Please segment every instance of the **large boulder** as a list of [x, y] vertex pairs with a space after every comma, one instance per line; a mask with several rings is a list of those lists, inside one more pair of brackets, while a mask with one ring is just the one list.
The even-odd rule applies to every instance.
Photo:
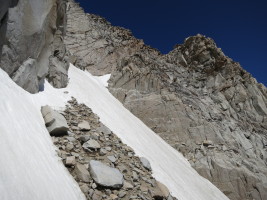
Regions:
[[41, 108], [41, 110], [47, 129], [51, 136], [60, 136], [66, 134], [69, 129], [67, 122], [63, 115], [54, 110], [49, 106], [46, 105]]
[[96, 183], [98, 185], [104, 187], [115, 189], [119, 189], [123, 186], [124, 180], [123, 176], [118, 169], [114, 168], [112, 168], [98, 161], [92, 160], [89, 163], [90, 168], [90, 172], [91, 176]]

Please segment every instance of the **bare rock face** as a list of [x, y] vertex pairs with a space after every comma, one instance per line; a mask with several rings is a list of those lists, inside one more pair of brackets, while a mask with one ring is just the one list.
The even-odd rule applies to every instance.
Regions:
[[71, 55], [71, 60], [74, 65], [82, 69], [87, 69], [94, 75], [102, 75], [113, 72], [111, 71], [117, 66], [117, 60], [121, 59], [126, 55], [132, 55], [144, 47], [144, 41], [134, 38], [130, 31], [122, 28], [113, 26], [102, 17], [92, 14], [85, 14], [82, 8], [72, 0], [70, 0], [68, 4], [67, 17], [67, 33], [65, 40], [66, 45]]
[[110, 188], [119, 189], [123, 186], [123, 182], [124, 182], [123, 176], [118, 169], [114, 168], [112, 168], [98, 161], [92, 160], [89, 162], [90, 168], [90, 173], [95, 182], [99, 185]]
[[0, 0], [0, 33], [0, 62], [1, 60], [2, 51], [2, 47], [5, 43], [6, 37], [7, 24], [8, 18], [8, 13], [9, 15], [8, 9], [13, 7], [17, 5], [18, 1], [19, 0]]
[[121, 62], [113, 73], [110, 83], [110, 91], [130, 110], [163, 138], [188, 158], [194, 168], [203, 176], [211, 181], [231, 199], [265, 199], [267, 194], [267, 170], [266, 135], [267, 131], [265, 126], [266, 120], [266, 107], [267, 103], [266, 88], [262, 85], [257, 83], [240, 65], [224, 55], [221, 50], [217, 48], [213, 40], [200, 35], [186, 39], [184, 44], [178, 46], [169, 54], [156, 58], [147, 54], [140, 53], [139, 56], [130, 56]]
[[[39, 88], [42, 84], [45, 77], [48, 76], [48, 80], [56, 87], [65, 87], [68, 81], [67, 77], [68, 63], [67, 55], [65, 47], [63, 43], [63, 38], [65, 31], [66, 18], [65, 16], [66, 4], [64, 0], [49, 0], [45, 1], [39, 0], [27, 0], [23, 1], [19, 1], [18, 6], [10, 10], [8, 19], [7, 42], [3, 49], [1, 64], [1, 68], [6, 71], [15, 82], [26, 90], [32, 93], [38, 92]], [[37, 80], [37, 84], [28, 84], [28, 77], [32, 77], [34, 80]], [[31, 67], [25, 67], [25, 62], [28, 62], [29, 58], [32, 62]]]
[[217, 47], [213, 40], [201, 35], [190, 37], [185, 40], [184, 44], [178, 45], [168, 55], [163, 55], [156, 50], [145, 45], [141, 41], [134, 38], [127, 30], [113, 26], [101, 17], [85, 13], [78, 5], [70, 1], [67, 13], [68, 21], [66, 43], [75, 64], [81, 68], [85, 68], [95, 75], [101, 75], [112, 72], [109, 82], [109, 90], [133, 113], [171, 145], [185, 156], [199, 173], [212, 182], [232, 200], [253, 199], [267, 199], [267, 91], [264, 85], [260, 84], [236, 62], [224, 55], [221, 49]]

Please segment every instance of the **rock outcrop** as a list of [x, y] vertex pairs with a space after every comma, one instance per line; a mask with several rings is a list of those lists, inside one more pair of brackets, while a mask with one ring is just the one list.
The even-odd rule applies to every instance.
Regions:
[[118, 169], [114, 168], [112, 168], [98, 161], [92, 160], [89, 163], [90, 173], [93, 179], [98, 185], [103, 187], [115, 189], [119, 189], [122, 188], [124, 181], [123, 175], [121, 173]]
[[222, 50], [218, 48], [213, 40], [201, 35], [190, 37], [185, 40], [184, 44], [178, 45], [170, 53], [163, 55], [157, 50], [147, 46], [140, 40], [134, 38], [129, 31], [118, 27], [114, 27], [104, 19], [92, 14], [85, 14], [79, 6], [70, 0], [67, 12], [68, 23], [65, 43], [72, 56], [72, 60], [79, 68], [86, 69], [96, 75], [102, 75], [108, 73], [113, 73], [109, 82], [109, 90], [133, 113], [171, 145], [183, 154], [200, 174], [212, 182], [232, 200], [255, 199], [267, 199], [267, 91], [264, 85], [260, 84], [237, 63], [223, 54]]
[[0, 6], [1, 4], [0, 11], [0, 62], [1, 60], [2, 50], [2, 46], [5, 44], [6, 38], [7, 23], [8, 19], [9, 12], [9, 8], [11, 8], [17, 5], [18, 1], [19, 0], [0, 0]]
[[[6, 71], [15, 82], [26, 90], [32, 93], [38, 92], [42, 88], [43, 80], [47, 77], [49, 82], [56, 87], [60, 88], [66, 86], [68, 81], [67, 74], [68, 66], [69, 66], [66, 49], [63, 43], [63, 37], [65, 33], [66, 21], [66, 2], [63, 0], [49, 0], [45, 1], [39, 0], [27, 0], [23, 1], [20, 1], [16, 7], [10, 10], [8, 18], [7, 38], [7, 42], [3, 47], [1, 64], [1, 68]], [[12, 1], [9, 5], [13, 6], [16, 5]], [[7, 20], [7, 14], [4, 20], [5, 23]], [[9, 1], [5, 1], [5, 5]]]
[[109, 73], [116, 67], [117, 61], [121, 59], [126, 55], [132, 55], [144, 47], [144, 42], [133, 37], [132, 33], [128, 30], [118, 27], [113, 26], [102, 17], [92, 14], [85, 14], [82, 8], [72, 0], [69, 0], [67, 14], [67, 33], [65, 38], [65, 42], [70, 53], [72, 63], [77, 67], [89, 70], [94, 75], [101, 75]]

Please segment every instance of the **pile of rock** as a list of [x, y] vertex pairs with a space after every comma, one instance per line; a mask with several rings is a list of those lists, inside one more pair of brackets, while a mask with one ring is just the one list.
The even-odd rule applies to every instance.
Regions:
[[100, 122], [98, 117], [89, 108], [82, 104], [78, 104], [76, 100], [72, 99], [63, 114], [67, 121], [69, 128], [68, 136], [57, 137], [53, 136], [53, 142], [58, 148], [58, 154], [62, 159], [66, 167], [78, 183], [86, 198], [95, 200], [106, 199], [141, 199], [145, 200], [152, 199], [165, 199], [170, 200], [175, 199], [170, 194], [167, 188], [153, 178], [150, 163], [146, 158], [141, 158], [137, 157], [132, 149], [123, 143], [116, 135]]

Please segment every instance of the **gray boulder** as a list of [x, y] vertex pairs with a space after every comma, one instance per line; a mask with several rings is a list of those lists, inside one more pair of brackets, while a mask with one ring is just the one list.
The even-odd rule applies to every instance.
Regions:
[[78, 128], [79, 127], [81, 131], [89, 131], [91, 129], [90, 124], [86, 121], [82, 121], [82, 122], [78, 124]]
[[142, 157], [140, 157], [140, 160], [142, 164], [144, 167], [145, 168], [148, 170], [152, 170], [151, 167], [150, 163], [146, 158]]
[[75, 170], [75, 174], [76, 174], [78, 179], [84, 182], [89, 183], [90, 181], [90, 175], [88, 171], [85, 166], [81, 164], [77, 164], [75, 167], [74, 172]]
[[111, 135], [111, 130], [107, 127], [105, 125], [101, 124], [101, 126], [96, 130], [99, 132], [104, 134], [105, 135]]
[[93, 150], [97, 150], [100, 149], [101, 146], [100, 145], [96, 140], [92, 139], [90, 139], [90, 140], [84, 143], [82, 147], [86, 150], [89, 151]]
[[69, 128], [67, 124], [67, 122], [63, 115], [62, 115], [55, 111], [50, 107], [46, 105], [41, 108], [41, 110], [47, 129], [51, 136], [59, 136], [67, 134], [67, 132]]
[[112, 168], [98, 161], [92, 160], [89, 163], [90, 169], [90, 173], [93, 179], [97, 184], [101, 186], [110, 188], [115, 189], [119, 189], [123, 186], [124, 180], [123, 176], [118, 169], [114, 168]]
[[2, 51], [2, 47], [4, 44], [6, 36], [7, 25], [8, 17], [8, 9], [17, 5], [18, 1], [19, 0], [0, 0], [0, 23], [1, 21], [0, 26], [0, 61], [1, 59]]

